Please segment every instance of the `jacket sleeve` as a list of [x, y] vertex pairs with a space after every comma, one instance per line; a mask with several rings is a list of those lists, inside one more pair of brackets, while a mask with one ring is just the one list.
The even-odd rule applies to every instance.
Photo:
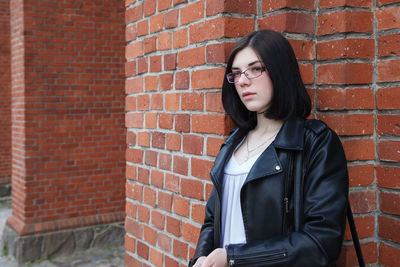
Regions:
[[214, 187], [211, 193], [206, 205], [205, 217], [204, 222], [201, 229], [194, 257], [189, 263], [189, 267], [193, 266], [197, 259], [202, 256], [208, 256], [216, 247], [214, 243], [214, 218], [215, 200], [217, 193]]
[[251, 241], [245, 244], [232, 244], [226, 247], [229, 266], [315, 266], [325, 266], [335, 261], [339, 255], [345, 227], [346, 204], [348, 200], [348, 178], [346, 160], [340, 140], [334, 132], [327, 127], [318, 134], [311, 131], [306, 131], [306, 135], [303, 153], [303, 222], [299, 230], [290, 233], [286, 236], [279, 236], [265, 240]]

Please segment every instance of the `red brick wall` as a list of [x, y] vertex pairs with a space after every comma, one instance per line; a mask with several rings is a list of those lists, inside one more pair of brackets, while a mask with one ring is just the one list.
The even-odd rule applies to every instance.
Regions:
[[11, 171], [11, 89], [10, 56], [10, 19], [9, 0], [0, 0], [0, 74], [0, 184], [5, 184], [10, 183]]
[[118, 0], [69, 1], [51, 0], [44, 1], [24, 0], [11, 0], [12, 100], [12, 119], [13, 129], [12, 196], [13, 214], [7, 222], [19, 235], [23, 235], [124, 220], [124, 177], [125, 169], [124, 152], [125, 140], [124, 117], [124, 74], [123, 70], [124, 56], [124, 4]]
[[[395, 267], [400, 260], [400, 210], [398, 206], [400, 199], [400, 137], [400, 86], [400, 1], [391, 0], [339, 1], [301, 1], [249, 0], [243, 1], [203, 0], [189, 1], [185, 0], [145, 1], [126, 0], [126, 86], [126, 114], [125, 123], [128, 130], [126, 157], [127, 164], [126, 243], [125, 263], [129, 266], [185, 266], [193, 254], [204, 215], [204, 206], [212, 187], [208, 174], [220, 145], [231, 126], [225, 116], [220, 101], [220, 89], [226, 57], [237, 38], [253, 30], [268, 28], [284, 32], [292, 44], [298, 58], [302, 75], [313, 101], [313, 116], [325, 121], [340, 135], [348, 160], [351, 187], [350, 199], [359, 233], [366, 262]], [[339, 262], [342, 266], [353, 266], [357, 263], [348, 232]]]

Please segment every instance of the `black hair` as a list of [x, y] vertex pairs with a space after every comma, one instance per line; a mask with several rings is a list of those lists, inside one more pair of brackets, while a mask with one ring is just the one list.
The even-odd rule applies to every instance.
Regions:
[[310, 114], [311, 108], [311, 100], [303, 83], [300, 73], [297, 60], [290, 44], [286, 38], [279, 33], [271, 30], [259, 30], [251, 33], [245, 36], [238, 41], [232, 51], [228, 60], [222, 88], [222, 102], [225, 110], [238, 127], [253, 129], [257, 124], [257, 114], [248, 110], [242, 102], [235, 88], [235, 85], [227, 81], [226, 74], [232, 72], [232, 64], [237, 53], [247, 47], [252, 48], [261, 59], [267, 70], [273, 85], [273, 94], [270, 106], [264, 113], [267, 118], [279, 120], [286, 120], [292, 117], [301, 117], [305, 118]]

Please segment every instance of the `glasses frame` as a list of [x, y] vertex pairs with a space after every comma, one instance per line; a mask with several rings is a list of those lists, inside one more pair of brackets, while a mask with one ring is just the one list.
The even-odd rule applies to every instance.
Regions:
[[[262, 73], [266, 71], [268, 69], [264, 66], [261, 66], [261, 71], [259, 75], [251, 77], [250, 78], [246, 72], [250, 70], [251, 68], [255, 68], [256, 67], [252, 66], [241, 72], [237, 72], [238, 74], [240, 73], [239, 79], [243, 73], [245, 75], [247, 79], [253, 79], [258, 77], [262, 75]], [[230, 75], [234, 73], [232, 72], [231, 72], [226, 75], [226, 78], [228, 82], [229, 83], [233, 84], [238, 82], [239, 81], [235, 81], [231, 82], [229, 78]]]

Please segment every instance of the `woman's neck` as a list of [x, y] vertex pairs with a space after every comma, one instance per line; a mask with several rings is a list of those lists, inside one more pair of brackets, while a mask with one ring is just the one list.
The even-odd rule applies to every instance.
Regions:
[[283, 124], [283, 121], [279, 120], [270, 119], [265, 117], [264, 114], [258, 114], [257, 117], [257, 126], [251, 131], [253, 136], [267, 136], [275, 134], [278, 132]]

